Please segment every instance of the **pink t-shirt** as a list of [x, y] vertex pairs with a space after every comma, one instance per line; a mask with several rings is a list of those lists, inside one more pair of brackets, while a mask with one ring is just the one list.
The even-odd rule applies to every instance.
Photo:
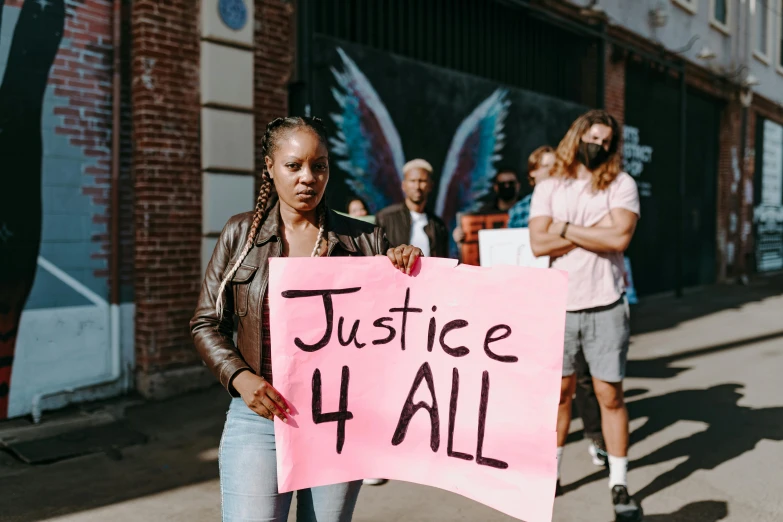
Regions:
[[[640, 205], [638, 191], [635, 180], [623, 171], [605, 191], [593, 192], [590, 180], [549, 178], [536, 185], [532, 198], [529, 218], [548, 216], [556, 222], [569, 222], [578, 226], [592, 227], [609, 213], [611, 209], [624, 208], [640, 216]], [[568, 311], [578, 311], [612, 304], [620, 298], [625, 288], [623, 253], [593, 253], [580, 247], [552, 261], [552, 267], [569, 272]]]

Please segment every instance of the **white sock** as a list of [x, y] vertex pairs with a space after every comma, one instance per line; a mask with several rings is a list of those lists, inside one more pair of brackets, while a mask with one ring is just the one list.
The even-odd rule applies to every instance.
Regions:
[[609, 485], [610, 489], [617, 485], [627, 486], [627, 479], [628, 457], [617, 457], [612, 455], [608, 455], [609, 465], [610, 470]]
[[557, 478], [560, 479], [561, 466], [562, 460], [563, 451], [564, 447], [557, 447]]

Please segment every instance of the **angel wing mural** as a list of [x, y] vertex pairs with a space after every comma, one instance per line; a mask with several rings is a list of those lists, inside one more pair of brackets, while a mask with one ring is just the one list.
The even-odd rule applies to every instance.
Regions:
[[[343, 69], [330, 68], [338, 85], [331, 91], [340, 108], [340, 113], [330, 115], [338, 129], [337, 136], [331, 139], [332, 150], [340, 159], [336, 164], [350, 176], [347, 183], [357, 194], [366, 198], [371, 213], [404, 199], [401, 188], [402, 168], [406, 160], [399, 134], [386, 107], [371, 83], [357, 65], [341, 48], [337, 48]], [[444, 161], [436, 196], [435, 211], [451, 229], [455, 225], [457, 213], [471, 211], [489, 194], [492, 179], [496, 172], [494, 165], [500, 158], [505, 138], [503, 131], [510, 103], [505, 89], [498, 89], [477, 106], [457, 127]]]

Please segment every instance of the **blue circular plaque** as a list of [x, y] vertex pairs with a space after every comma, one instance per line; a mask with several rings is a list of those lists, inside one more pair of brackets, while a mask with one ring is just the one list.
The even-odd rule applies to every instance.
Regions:
[[218, 9], [219, 7], [219, 14], [224, 24], [231, 29], [237, 31], [243, 29], [247, 22], [248, 14], [247, 8], [244, 0], [219, 0]]

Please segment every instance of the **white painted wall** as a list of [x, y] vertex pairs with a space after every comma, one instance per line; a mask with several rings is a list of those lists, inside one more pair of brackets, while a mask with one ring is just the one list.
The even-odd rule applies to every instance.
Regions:
[[[752, 90], [783, 105], [783, 68], [778, 65], [781, 59], [780, 42], [783, 31], [780, 21], [783, 11], [783, 0], [729, 0], [730, 20], [727, 34], [710, 22], [714, 0], [598, 0], [597, 5], [609, 16], [610, 24], [624, 27], [649, 40], [663, 45], [666, 49], [673, 51], [685, 48], [694, 36], [700, 37], [690, 49], [682, 53], [684, 57], [693, 62], [722, 72], [737, 73], [734, 78], [740, 80], [750, 71], [761, 83]], [[768, 64], [756, 52], [756, 13], [762, 9], [767, 9], [770, 54]], [[650, 11], [658, 8], [668, 16], [665, 26], [657, 28], [650, 23]], [[707, 62], [696, 57], [705, 46], [713, 51], [717, 57]], [[582, 7], [590, 4], [591, 0], [569, 0], [572, 4]], [[688, 5], [694, 6], [693, 11], [684, 7]], [[749, 68], [739, 71], [744, 64]]]
[[253, 210], [256, 198], [254, 177], [256, 141], [253, 109], [254, 77], [253, 31], [255, 27], [254, 18], [254, 1], [232, 2], [233, 12], [226, 12], [227, 3], [222, 4], [217, 0], [201, 0], [201, 65], [200, 72], [202, 113], [201, 117], [202, 139], [203, 207], [201, 267], [204, 272], [217, 242], [217, 236], [231, 215]]
[[227, 174], [204, 173], [202, 204], [203, 208], [202, 230], [203, 234], [219, 234], [227, 222], [233, 215], [253, 210], [257, 196], [254, 186], [255, 182], [254, 176]]
[[[9, 398], [9, 418], [30, 414], [34, 395], [41, 392], [66, 390], [88, 380], [105, 380], [110, 375], [112, 355], [110, 349], [109, 306], [87, 305], [81, 306], [24, 310], [20, 324]], [[43, 401], [43, 410], [59, 409], [69, 403], [101, 399], [117, 395], [131, 387], [135, 365], [134, 336], [135, 304], [127, 303], [120, 306], [122, 376], [118, 381], [85, 389], [77, 389], [74, 393], [55, 396]]]
[[254, 55], [251, 51], [230, 47], [207, 41], [201, 41], [201, 102], [205, 105], [216, 105], [240, 109], [253, 110], [254, 96], [253, 65]]
[[254, 168], [255, 153], [254, 118], [252, 113], [241, 113], [205, 107], [202, 111], [201, 119], [202, 125], [201, 133], [202, 159], [202, 169], [253, 172]]

